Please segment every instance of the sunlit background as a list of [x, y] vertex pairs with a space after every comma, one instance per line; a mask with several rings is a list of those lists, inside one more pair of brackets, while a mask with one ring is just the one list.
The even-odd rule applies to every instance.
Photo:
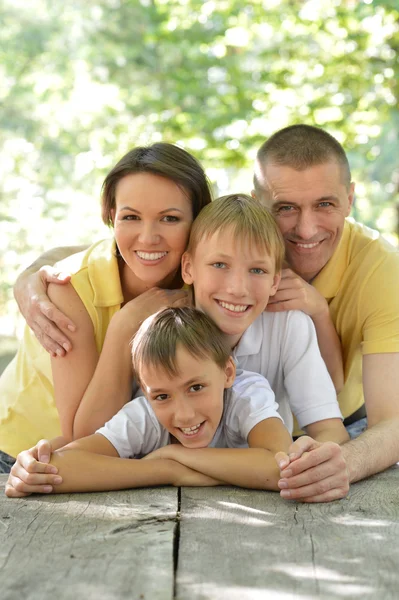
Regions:
[[397, 206], [399, 198], [399, 9], [398, 0], [314, 0], [295, 2], [288, 0], [104, 0], [62, 0], [3, 0], [0, 6], [1, 37], [0, 48], [0, 251], [0, 332], [8, 343], [18, 332], [17, 310], [10, 290], [18, 272], [34, 260], [39, 253], [54, 246], [88, 242], [111, 233], [101, 224], [98, 201], [101, 183], [107, 171], [132, 146], [163, 140], [177, 143], [193, 153], [204, 164], [216, 194], [251, 190], [252, 166], [257, 147], [273, 132], [286, 125], [302, 122], [323, 127], [338, 138], [348, 152], [358, 191], [353, 216], [384, 233], [393, 243], [397, 243]]

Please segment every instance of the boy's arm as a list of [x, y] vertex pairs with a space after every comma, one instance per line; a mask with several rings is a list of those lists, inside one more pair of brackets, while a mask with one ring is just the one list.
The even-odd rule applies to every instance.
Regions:
[[[158, 450], [147, 458], [154, 458], [158, 457], [175, 460], [180, 463], [226, 484], [255, 489], [278, 490], [279, 470], [274, 457], [278, 451], [287, 450], [292, 440], [282, 421], [278, 418], [270, 418], [262, 421], [253, 427], [248, 436], [248, 442], [249, 448], [214, 448], [192, 449], [177, 445], [170, 445]], [[150, 459], [143, 462], [152, 462]]]
[[319, 442], [334, 442], [337, 444], [342, 444], [350, 440], [349, 435], [341, 419], [335, 418], [330, 419], [325, 419], [308, 425], [304, 428], [308, 436]]
[[344, 376], [341, 344], [330, 315], [328, 305], [324, 297], [313, 287], [290, 269], [284, 269], [278, 291], [270, 300], [267, 309], [270, 313], [291, 310], [300, 310], [309, 315], [312, 319], [315, 326], [320, 351], [334, 384], [337, 394], [342, 390], [344, 383]]
[[[144, 461], [136, 459], [121, 459], [113, 445], [101, 434], [95, 434], [71, 443], [54, 452], [51, 459], [51, 465], [58, 470], [58, 476], [62, 478], [61, 482], [52, 489], [56, 493], [106, 491], [160, 485], [171, 485], [200, 486], [217, 485], [217, 481], [171, 460], [162, 460]], [[6, 495], [10, 497], [21, 497], [40, 490], [24, 491], [11, 473], [6, 486]], [[26, 483], [24, 490], [28, 489]]]
[[23, 272], [17, 278], [14, 288], [14, 297], [23, 316], [43, 347], [52, 355], [64, 356], [72, 347], [70, 340], [60, 329], [60, 327], [74, 331], [75, 324], [52, 304], [47, 295], [47, 288], [49, 283], [63, 284], [69, 282], [71, 276], [51, 267], [58, 261], [70, 255], [84, 250], [87, 246], [75, 246], [73, 247], [62, 247], [53, 249], [43, 254]]

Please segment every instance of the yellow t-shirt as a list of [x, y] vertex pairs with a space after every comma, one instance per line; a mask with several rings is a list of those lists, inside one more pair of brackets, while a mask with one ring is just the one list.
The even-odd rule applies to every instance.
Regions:
[[379, 233], [351, 220], [346, 221], [342, 237], [338, 246], [332, 257], [312, 283], [315, 287], [328, 301], [332, 319], [341, 340], [343, 353], [345, 384], [338, 398], [342, 414], [345, 418], [361, 407], [364, 401], [362, 381], [362, 355], [399, 352], [399, 252], [381, 237]]
[[[50, 356], [41, 346], [27, 325], [17, 354], [0, 378], [0, 450], [14, 457], [22, 450], [31, 447], [41, 438], [52, 438], [61, 434], [58, 413], [55, 405]], [[64, 271], [72, 273], [72, 284], [84, 304], [93, 323], [97, 350], [101, 351], [108, 326], [112, 317], [120, 308], [123, 298], [113, 240], [103, 240], [94, 244], [87, 250], [67, 258], [59, 263]]]

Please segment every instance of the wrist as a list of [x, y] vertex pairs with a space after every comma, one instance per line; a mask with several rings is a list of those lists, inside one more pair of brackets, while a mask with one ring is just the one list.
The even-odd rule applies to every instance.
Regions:
[[327, 302], [324, 298], [321, 298], [320, 302], [316, 308], [316, 310], [310, 315], [313, 321], [318, 323], [322, 322], [329, 321], [331, 320], [328, 303]]

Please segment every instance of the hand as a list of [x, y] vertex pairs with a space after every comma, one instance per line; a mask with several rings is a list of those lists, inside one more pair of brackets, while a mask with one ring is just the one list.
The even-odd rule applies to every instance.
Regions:
[[42, 346], [53, 356], [63, 356], [73, 348], [71, 342], [59, 328], [69, 329], [71, 332], [76, 330], [74, 323], [63, 314], [49, 299], [47, 295], [48, 283], [65, 284], [70, 281], [70, 275], [60, 272], [51, 266], [44, 266], [37, 272], [25, 277], [20, 278], [17, 282], [14, 291], [15, 298], [18, 304], [20, 311]]
[[179, 444], [170, 444], [160, 448], [150, 453], [143, 458], [143, 460], [165, 459], [178, 460], [178, 451], [182, 446]]
[[283, 269], [279, 287], [275, 295], [271, 297], [266, 309], [269, 312], [276, 312], [292, 310], [301, 310], [314, 319], [321, 315], [328, 314], [328, 305], [324, 297], [311, 285], [306, 282], [298, 275], [290, 269]]
[[183, 289], [175, 290], [171, 290], [154, 287], [148, 290], [127, 303], [123, 308], [114, 315], [112, 321], [120, 324], [122, 329], [129, 338], [136, 332], [143, 321], [148, 317], [162, 309], [168, 307], [181, 307], [190, 305], [190, 296], [188, 291]]
[[12, 468], [6, 485], [5, 492], [8, 497], [24, 497], [34, 493], [51, 493], [54, 485], [62, 483], [62, 479], [58, 474], [58, 469], [49, 463], [52, 450], [49, 440], [41, 440], [33, 447], [19, 454], [15, 463]]
[[342, 447], [333, 442], [318, 442], [307, 436], [302, 436], [292, 443], [287, 454], [282, 452], [277, 453], [275, 458], [280, 470], [280, 479], [278, 483], [281, 497], [310, 503], [330, 501], [345, 497], [349, 490], [349, 471], [342, 451]]

